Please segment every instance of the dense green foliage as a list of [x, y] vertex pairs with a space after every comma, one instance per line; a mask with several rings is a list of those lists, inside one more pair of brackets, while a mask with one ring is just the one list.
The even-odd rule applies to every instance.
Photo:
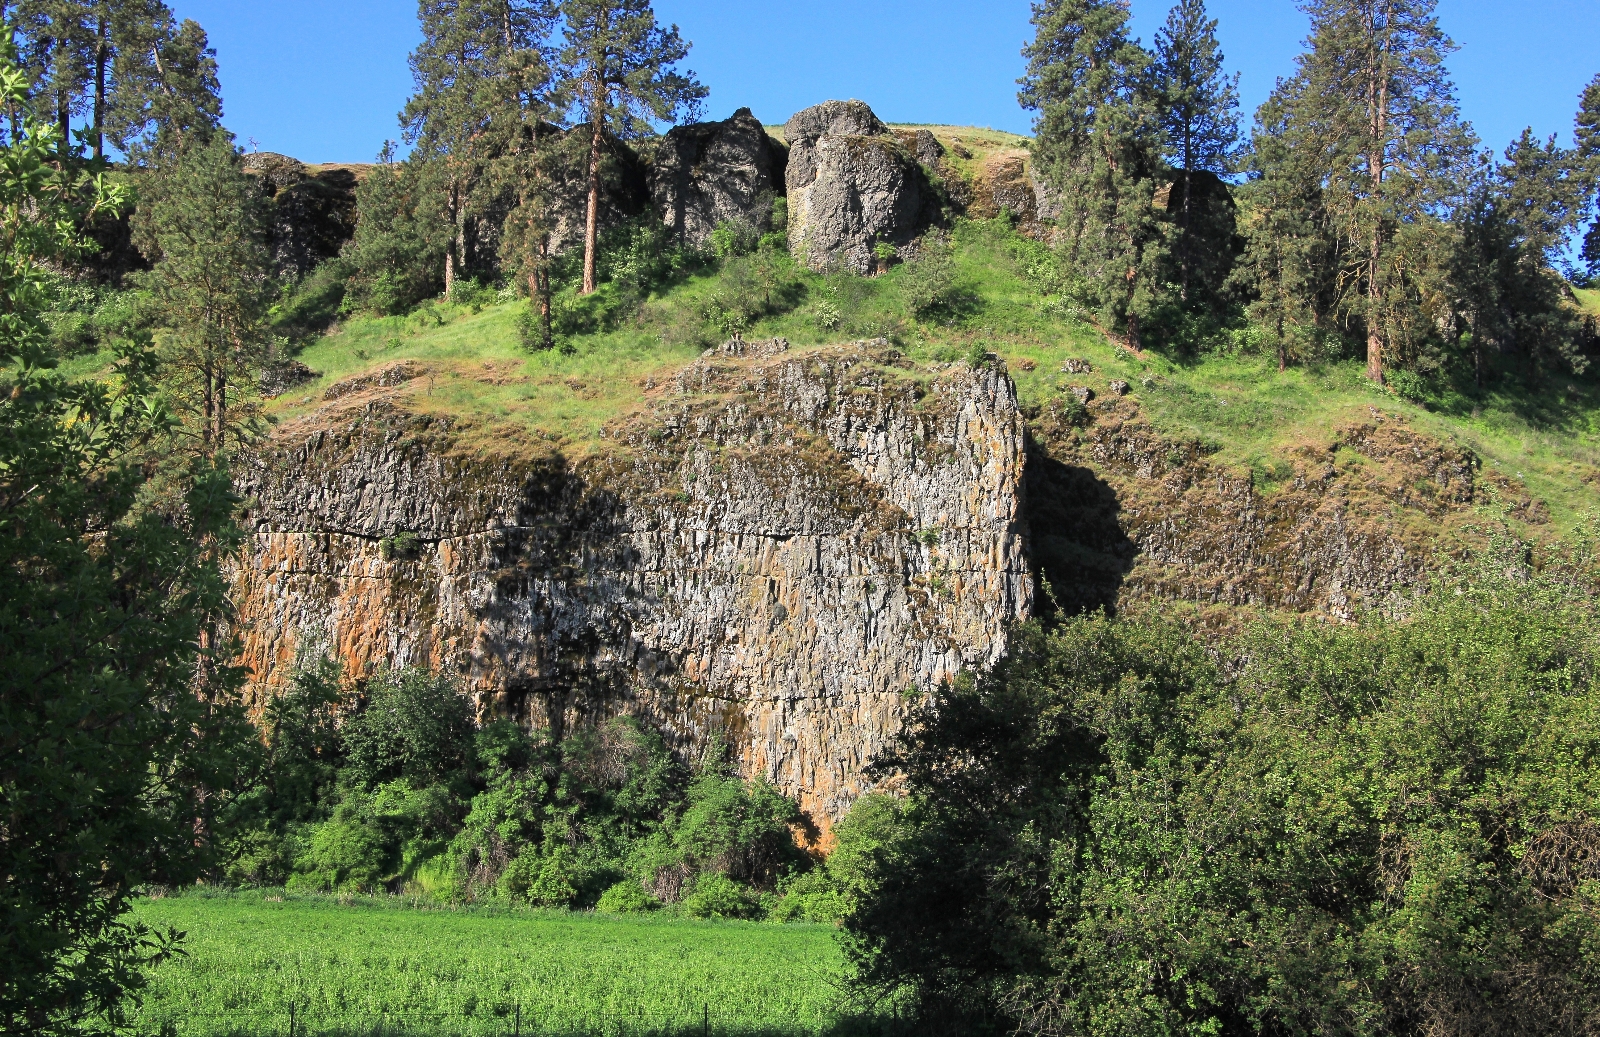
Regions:
[[864, 985], [914, 991], [929, 1022], [967, 1033], [991, 1025], [1042, 1034], [1583, 1033], [1594, 1026], [1600, 941], [1600, 759], [1594, 557], [1585, 550], [1543, 575], [1529, 570], [1520, 548], [1496, 550], [1445, 577], [1398, 622], [1376, 617], [1345, 628], [1310, 622], [1259, 625], [1211, 650], [1169, 620], [1087, 618], [1021, 631], [1001, 669], [934, 692], [888, 766], [903, 768], [911, 796], [904, 838], [873, 858], [878, 888], [846, 922]]
[[[6, 1033], [69, 1032], [90, 1017], [117, 1021], [124, 991], [138, 986], [140, 965], [167, 952], [170, 941], [123, 915], [137, 887], [152, 881], [191, 881], [208, 863], [213, 816], [233, 782], [231, 746], [242, 736], [243, 716], [225, 703], [237, 686], [225, 646], [211, 635], [227, 604], [218, 562], [235, 546], [234, 499], [226, 472], [204, 465], [186, 471], [181, 496], [163, 511], [142, 505], [142, 454], [164, 442], [170, 426], [151, 380], [154, 358], [131, 344], [122, 347], [111, 378], [69, 379], [58, 370], [40, 313], [49, 284], [39, 265], [86, 247], [75, 229], [97, 208], [116, 207], [121, 199], [75, 169], [57, 131], [29, 121], [0, 153], [0, 658], [0, 1024]], [[8, 60], [0, 68], [5, 103], [25, 111], [25, 77]]]
[[655, 916], [624, 917], [522, 909], [418, 910], [392, 899], [337, 903], [331, 898], [259, 893], [189, 894], [140, 902], [136, 914], [145, 925], [185, 930], [189, 953], [156, 969], [132, 1032], [155, 1036], [168, 1024], [174, 1037], [225, 1037], [238, 1033], [287, 1034], [292, 1003], [297, 1033], [488, 1037], [524, 1034], [702, 1035], [768, 1035], [778, 1037], [851, 1032], [837, 1000], [845, 969], [832, 927], [707, 921]]
[[[836, 920], [862, 888], [858, 864], [821, 867], [795, 843], [804, 820], [796, 806], [763, 780], [738, 778], [715, 745], [691, 768], [669, 752], [659, 734], [625, 716], [557, 738], [502, 719], [478, 727], [454, 681], [419, 670], [389, 671], [348, 689], [331, 662], [303, 668], [294, 686], [273, 702], [265, 718], [266, 760], [254, 785], [236, 799], [221, 823], [231, 851], [229, 874], [237, 882], [341, 893], [404, 893], [436, 902], [522, 903], [553, 907], [580, 906], [625, 913], [672, 906], [692, 917]], [[847, 821], [840, 839], [864, 848], [886, 839], [881, 822]]]

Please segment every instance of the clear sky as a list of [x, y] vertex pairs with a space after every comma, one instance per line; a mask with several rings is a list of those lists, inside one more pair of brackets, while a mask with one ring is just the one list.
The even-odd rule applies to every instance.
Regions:
[[[745, 105], [765, 122], [781, 122], [798, 109], [832, 98], [859, 97], [889, 121], [970, 124], [1027, 133], [1031, 117], [1017, 106], [1015, 81], [1024, 69], [1019, 51], [1030, 35], [1027, 0], [809, 0], [805, 3], [759, 3], [748, 0], [656, 0], [661, 19], [676, 22], [694, 47], [688, 64], [710, 88], [709, 114], [718, 119]], [[241, 141], [311, 161], [369, 161], [398, 130], [396, 116], [412, 86], [405, 57], [418, 39], [413, 0], [170, 0], [179, 14], [204, 24], [219, 53], [227, 123]], [[1500, 150], [1526, 126], [1569, 140], [1579, 92], [1600, 70], [1600, 3], [1592, 0], [1440, 0], [1440, 22], [1461, 48], [1449, 61], [1465, 113], [1488, 145]], [[1252, 113], [1278, 77], [1288, 75], [1307, 31], [1306, 19], [1289, 0], [1209, 0], [1229, 65], [1241, 73], [1244, 108]], [[1134, 0], [1135, 31], [1148, 42], [1165, 16], [1166, 3]]]

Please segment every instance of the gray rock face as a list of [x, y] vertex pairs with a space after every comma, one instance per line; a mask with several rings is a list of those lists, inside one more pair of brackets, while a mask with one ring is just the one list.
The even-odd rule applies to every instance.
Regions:
[[831, 101], [795, 114], [784, 129], [791, 149], [787, 173], [790, 248], [797, 259], [818, 271], [837, 265], [864, 275], [876, 268], [875, 246], [885, 243], [904, 253], [938, 214], [928, 210], [937, 202], [917, 160], [864, 103]]
[[[235, 579], [245, 657], [257, 697], [283, 685], [302, 646], [330, 648], [356, 673], [377, 665], [419, 664], [459, 674], [482, 712], [508, 713], [557, 732], [625, 711], [640, 716], [687, 750], [718, 732], [735, 748], [746, 774], [764, 774], [823, 823], [838, 817], [866, 787], [865, 765], [892, 742], [908, 704], [904, 692], [999, 658], [1008, 624], [1029, 614], [1033, 589], [1020, 526], [1024, 431], [1012, 382], [1002, 371], [955, 368], [923, 381], [879, 341], [798, 354], [775, 342], [710, 353], [654, 392], [655, 414], [607, 429], [621, 449], [574, 463], [552, 454], [494, 461], [456, 451], [449, 425], [368, 404], [314, 429], [287, 430], [241, 469], [240, 490], [256, 502], [252, 537]], [[414, 557], [399, 558], [382, 543], [404, 532], [417, 538]]]
[[263, 151], [244, 156], [243, 170], [256, 177], [268, 199], [270, 242], [277, 274], [294, 279], [305, 275], [319, 263], [338, 254], [343, 245], [353, 236], [356, 219], [356, 173], [349, 167], [326, 168], [315, 172], [294, 158]]
[[785, 152], [766, 132], [749, 108], [742, 108], [726, 121], [676, 127], [669, 131], [656, 150], [649, 178], [652, 202], [668, 227], [675, 231], [681, 244], [702, 246], [720, 221], [742, 222], [762, 231], [769, 225], [772, 199], [784, 192]]

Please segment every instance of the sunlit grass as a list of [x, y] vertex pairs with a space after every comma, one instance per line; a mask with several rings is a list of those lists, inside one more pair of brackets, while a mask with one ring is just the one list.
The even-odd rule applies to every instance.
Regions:
[[296, 1034], [477, 1035], [541, 1034], [698, 1033], [707, 1022], [719, 1034], [809, 1035], [825, 1030], [834, 1018], [844, 961], [832, 927], [609, 916], [559, 911], [418, 909], [388, 898], [350, 903], [258, 892], [141, 901], [134, 915], [149, 926], [185, 931], [184, 955], [157, 968], [136, 1019], [135, 1033], [156, 1034], [168, 1023], [176, 1037], [220, 1037], [233, 1034], [288, 1034], [290, 1004], [295, 1005]]

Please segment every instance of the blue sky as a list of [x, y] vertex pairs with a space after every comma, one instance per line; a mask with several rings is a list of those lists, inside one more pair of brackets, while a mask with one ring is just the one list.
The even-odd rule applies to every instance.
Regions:
[[[710, 88], [709, 113], [718, 119], [745, 105], [766, 122], [779, 122], [800, 108], [831, 98], [859, 97], [889, 121], [935, 121], [1028, 131], [1029, 115], [1017, 107], [1015, 81], [1024, 68], [1019, 51], [1030, 35], [1027, 0], [822, 0], [777, 4], [732, 0], [657, 0], [657, 11], [695, 44], [689, 64]], [[411, 89], [405, 57], [416, 41], [415, 0], [170, 0], [179, 14], [204, 24], [220, 55], [227, 123], [240, 140], [311, 161], [369, 161], [398, 130], [395, 116]], [[1528, 124], [1541, 136], [1556, 133], [1569, 140], [1578, 92], [1600, 71], [1600, 23], [1595, 0], [1440, 0], [1440, 21], [1461, 47], [1450, 63], [1465, 113], [1486, 143], [1500, 150]], [[1253, 112], [1278, 77], [1290, 74], [1308, 23], [1290, 0], [1209, 0], [1230, 66], [1241, 73], [1245, 109]], [[1165, 3], [1133, 0], [1135, 31], [1148, 41], [1165, 16]]]

